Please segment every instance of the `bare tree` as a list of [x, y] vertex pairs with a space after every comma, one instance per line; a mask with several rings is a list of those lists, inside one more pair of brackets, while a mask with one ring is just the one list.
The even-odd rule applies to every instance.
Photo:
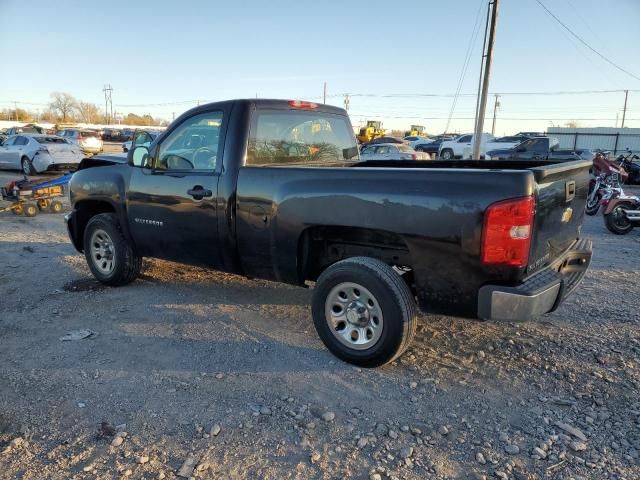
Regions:
[[94, 104], [86, 102], [78, 102], [76, 109], [81, 120], [86, 123], [95, 123], [98, 119], [100, 115], [98, 107]]
[[67, 93], [59, 92], [53, 92], [51, 95], [52, 101], [50, 104], [50, 109], [56, 112], [58, 112], [61, 117], [63, 122], [66, 122], [76, 108], [78, 103], [76, 99], [71, 95]]

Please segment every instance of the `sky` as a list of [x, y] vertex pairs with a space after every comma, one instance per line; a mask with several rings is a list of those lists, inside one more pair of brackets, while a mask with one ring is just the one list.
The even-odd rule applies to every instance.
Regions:
[[[169, 120], [199, 103], [245, 97], [294, 98], [322, 101], [323, 83], [327, 83], [327, 103], [344, 106], [344, 94], [349, 93], [349, 113], [355, 126], [369, 119], [381, 119], [386, 128], [407, 129], [411, 123], [425, 125], [429, 133], [448, 131], [467, 132], [472, 130], [487, 0], [465, 0], [401, 2], [326, 0], [320, 2], [271, 0], [226, 2], [201, 0], [92, 2], [68, 0], [64, 2], [0, 0], [0, 44], [5, 55], [0, 72], [0, 108], [22, 107], [31, 110], [46, 110], [52, 91], [68, 92], [81, 100], [95, 103], [104, 109], [104, 84], [112, 85], [114, 110], [120, 113], [146, 113]], [[615, 126], [617, 113], [621, 119], [624, 100], [624, 92], [550, 95], [507, 95], [511, 93], [629, 90], [626, 127], [640, 127], [640, 81], [614, 68], [561, 28], [535, 0], [501, 0], [489, 92], [501, 92], [495, 134], [544, 129], [574, 120], [581, 126]], [[640, 78], [640, 0], [540, 0], [569, 28], [608, 59]], [[495, 97], [490, 97], [484, 131], [490, 131]], [[469, 62], [452, 115], [452, 108], [469, 48]], [[474, 25], [480, 26], [473, 43]]]

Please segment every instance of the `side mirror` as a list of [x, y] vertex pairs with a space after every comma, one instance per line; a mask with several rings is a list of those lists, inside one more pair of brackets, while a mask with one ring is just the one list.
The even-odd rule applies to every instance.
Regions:
[[149, 151], [148, 146], [141, 145], [129, 150], [127, 157], [127, 161], [128, 165], [135, 167], [142, 168], [151, 168]]

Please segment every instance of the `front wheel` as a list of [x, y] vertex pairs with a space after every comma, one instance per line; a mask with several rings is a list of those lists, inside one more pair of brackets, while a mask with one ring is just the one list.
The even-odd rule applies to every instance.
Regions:
[[110, 286], [119, 286], [127, 284], [135, 280], [139, 275], [142, 264], [142, 257], [136, 255], [132, 247], [127, 240], [122, 231], [116, 215], [112, 213], [97, 214], [89, 220], [84, 233], [84, 252], [89, 268], [97, 280]]
[[393, 361], [405, 351], [414, 337], [417, 324], [416, 304], [410, 289], [400, 275], [384, 262], [368, 257], [352, 257], [338, 262], [326, 269], [317, 280], [312, 299], [312, 313], [315, 327], [319, 336], [329, 350], [344, 361], [364, 367], [377, 367]]
[[444, 160], [449, 160], [453, 159], [454, 155], [453, 156], [453, 151], [449, 149], [446, 149], [442, 151], [440, 157]]
[[629, 233], [634, 228], [633, 224], [629, 221], [624, 212], [626, 210], [630, 210], [634, 208], [633, 204], [626, 201], [615, 206], [612, 211], [604, 215], [605, 227], [611, 232], [618, 235], [623, 235]]
[[585, 209], [585, 213], [590, 216], [592, 216], [596, 215], [599, 210], [601, 201], [601, 196], [597, 194], [593, 199], [594, 200], [587, 200], [586, 208]]

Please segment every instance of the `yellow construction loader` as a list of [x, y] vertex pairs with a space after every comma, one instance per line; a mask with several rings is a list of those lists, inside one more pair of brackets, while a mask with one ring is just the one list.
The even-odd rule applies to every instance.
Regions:
[[424, 136], [425, 131], [425, 127], [421, 125], [411, 125], [411, 127], [410, 131], [405, 131], [405, 136]]
[[357, 138], [360, 143], [365, 143], [369, 142], [374, 139], [381, 137], [385, 135], [385, 131], [382, 127], [382, 121], [367, 121], [366, 127], [360, 128]]

